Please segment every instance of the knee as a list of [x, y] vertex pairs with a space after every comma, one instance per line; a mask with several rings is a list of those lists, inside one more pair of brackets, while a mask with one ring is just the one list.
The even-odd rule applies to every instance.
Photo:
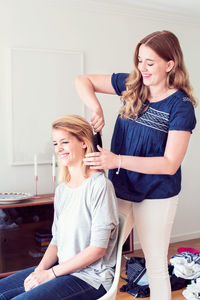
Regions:
[[148, 276], [153, 277], [164, 277], [168, 276], [168, 262], [167, 257], [161, 256], [151, 256], [146, 258], [146, 267]]

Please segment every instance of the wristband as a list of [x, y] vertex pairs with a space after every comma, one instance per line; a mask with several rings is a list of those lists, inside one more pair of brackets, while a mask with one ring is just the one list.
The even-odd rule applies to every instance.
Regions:
[[53, 268], [54, 267], [51, 268], [53, 273], [55, 277], [56, 279], [57, 277]]

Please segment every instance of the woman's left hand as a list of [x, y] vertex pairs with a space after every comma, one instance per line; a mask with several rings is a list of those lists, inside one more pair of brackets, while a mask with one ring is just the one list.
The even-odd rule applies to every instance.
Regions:
[[97, 147], [100, 152], [96, 152], [87, 154], [83, 160], [84, 161], [84, 165], [86, 165], [90, 166], [91, 169], [113, 169], [118, 168], [119, 163], [119, 159], [118, 155], [115, 154], [102, 148], [98, 145]]
[[37, 286], [43, 283], [51, 280], [55, 278], [55, 277], [51, 269], [47, 269], [49, 270], [36, 270], [33, 272], [25, 279], [24, 284], [25, 291], [28, 291]]

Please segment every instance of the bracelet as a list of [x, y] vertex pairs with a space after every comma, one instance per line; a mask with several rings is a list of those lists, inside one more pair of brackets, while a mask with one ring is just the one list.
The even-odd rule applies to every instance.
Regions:
[[119, 161], [118, 168], [116, 172], [116, 173], [118, 176], [120, 171], [121, 165], [121, 157], [119, 153], [118, 158], [119, 156]]
[[57, 277], [53, 268], [54, 267], [51, 268], [53, 273], [55, 277], [56, 279]]

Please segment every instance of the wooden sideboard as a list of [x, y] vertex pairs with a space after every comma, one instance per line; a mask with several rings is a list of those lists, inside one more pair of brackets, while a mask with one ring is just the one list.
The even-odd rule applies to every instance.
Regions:
[[8, 204], [1, 204], [0, 207], [5, 213], [10, 223], [14, 225], [2, 226], [0, 228], [0, 278], [7, 276], [19, 270], [38, 264], [43, 254], [37, 246], [35, 238], [35, 232], [42, 229], [51, 231], [51, 229], [53, 218], [53, 195], [41, 195], [36, 198], [31, 198], [18, 203]]

